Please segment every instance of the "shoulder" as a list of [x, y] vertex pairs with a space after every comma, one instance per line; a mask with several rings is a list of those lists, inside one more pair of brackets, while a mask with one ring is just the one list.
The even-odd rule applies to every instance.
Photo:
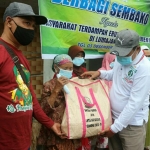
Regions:
[[5, 62], [5, 61], [9, 56], [7, 51], [3, 45], [0, 45], [0, 64], [4, 62]]
[[85, 72], [88, 70], [84, 67], [82, 67], [82, 70]]
[[136, 70], [137, 68], [137, 74], [140, 76], [150, 76], [150, 62], [145, 56], [142, 61], [138, 64]]
[[48, 81], [43, 84], [42, 95], [42, 99], [47, 97], [48, 96], [52, 95], [51, 94], [51, 90], [52, 91], [55, 85], [55, 83], [54, 79], [52, 79]]
[[3, 45], [0, 45], [0, 57], [4, 56], [1, 54], [8, 54], [7, 50], [6, 49]]
[[150, 62], [145, 56], [143, 59], [139, 64], [140, 69], [143, 70], [148, 70], [146, 69], [150, 68]]
[[47, 92], [51, 91], [51, 88], [52, 90], [56, 83], [56, 78], [55, 78], [53, 79], [52, 79], [44, 83], [43, 88], [43, 92]]

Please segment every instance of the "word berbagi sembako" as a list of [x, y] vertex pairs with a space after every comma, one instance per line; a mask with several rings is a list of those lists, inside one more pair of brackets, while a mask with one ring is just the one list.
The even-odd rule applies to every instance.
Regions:
[[[52, 3], [61, 4], [65, 6], [73, 7], [76, 8], [84, 10], [89, 11], [106, 15], [108, 12], [109, 14], [110, 16], [125, 20], [126, 20], [140, 24], [146, 25], [148, 22], [149, 18], [149, 14], [145, 12], [140, 11], [130, 7], [120, 4], [119, 4], [115, 2], [111, 4], [110, 1], [111, 0], [97, 0], [99, 1], [93, 0], [88, 0], [90, 1], [84, 0], [69, 0], [71, 1], [65, 0], [51, 0]], [[110, 7], [110, 11], [109, 13], [108, 11]]]

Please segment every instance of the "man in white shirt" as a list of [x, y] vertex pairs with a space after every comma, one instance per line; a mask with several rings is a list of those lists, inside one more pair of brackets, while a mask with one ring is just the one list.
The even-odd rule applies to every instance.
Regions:
[[110, 91], [110, 100], [112, 112], [112, 117], [114, 121], [112, 125], [108, 128], [101, 132], [100, 131], [100, 135], [104, 136], [109, 137], [109, 150], [143, 150], [145, 141], [146, 129], [146, 124], [148, 120], [149, 91], [150, 81], [150, 64], [148, 60], [145, 56], [139, 45], [139, 36], [136, 32], [132, 30], [127, 29], [119, 32], [118, 33], [115, 41], [115, 45], [110, 52], [116, 55], [115, 65], [113, 69], [108, 71], [100, 70], [87, 72], [82, 74], [82, 76], [91, 76], [91, 80], [97, 77], [104, 79], [113, 81], [112, 87]]

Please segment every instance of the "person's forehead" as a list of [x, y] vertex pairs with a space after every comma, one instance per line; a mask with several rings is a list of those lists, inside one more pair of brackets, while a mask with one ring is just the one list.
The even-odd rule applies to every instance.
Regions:
[[35, 17], [29, 16], [22, 16], [24, 17], [20, 16], [17, 16], [12, 18], [17, 18], [19, 20], [23, 20], [34, 21], [35, 23]]
[[85, 54], [81, 51], [82, 52], [77, 53], [77, 55], [83, 55]]
[[82, 51], [77, 54], [83, 54], [83, 51]]
[[64, 68], [65, 67], [72, 67], [73, 65], [73, 63], [71, 62], [66, 63], [59, 66]]

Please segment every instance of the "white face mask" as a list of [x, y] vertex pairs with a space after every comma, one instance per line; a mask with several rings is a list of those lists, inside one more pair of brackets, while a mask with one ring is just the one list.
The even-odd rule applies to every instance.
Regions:
[[75, 57], [73, 60], [73, 64], [76, 66], [81, 66], [84, 62], [84, 58], [82, 57]]
[[150, 62], [150, 57], [148, 57], [147, 58]]

